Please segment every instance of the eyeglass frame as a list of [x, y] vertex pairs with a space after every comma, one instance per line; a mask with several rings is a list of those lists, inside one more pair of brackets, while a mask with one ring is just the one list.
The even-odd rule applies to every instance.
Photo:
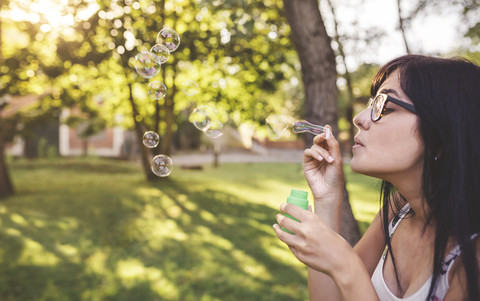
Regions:
[[[383, 113], [386, 109], [386, 105], [389, 101], [415, 114], [416, 114], [416, 111], [414, 106], [413, 105], [406, 102], [390, 96], [388, 94], [384, 93], [379, 93], [374, 97], [369, 99], [367, 108], [373, 107], [372, 108], [370, 116], [372, 121], [375, 122], [379, 120], [383, 117]], [[378, 117], [378, 118], [375, 119], [373, 115], [374, 113], [373, 106], [375, 99], [376, 99], [381, 96], [385, 98], [385, 99], [383, 103], [381, 112]]]

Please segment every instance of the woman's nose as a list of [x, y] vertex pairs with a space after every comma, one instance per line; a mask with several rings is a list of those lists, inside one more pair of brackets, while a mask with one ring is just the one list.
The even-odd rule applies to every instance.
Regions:
[[369, 123], [371, 122], [370, 116], [371, 108], [369, 107], [367, 107], [353, 118], [353, 122], [356, 127], [360, 129], [365, 129], [369, 127]]

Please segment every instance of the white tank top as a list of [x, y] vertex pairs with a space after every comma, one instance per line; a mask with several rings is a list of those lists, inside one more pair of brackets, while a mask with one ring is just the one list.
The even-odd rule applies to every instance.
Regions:
[[[387, 248], [386, 248], [372, 276], [371, 280], [374, 286], [378, 296], [381, 301], [422, 301], [427, 300], [428, 293], [431, 285], [432, 277], [429, 278], [418, 291], [406, 298], [399, 298], [390, 291], [385, 282], [383, 275], [383, 268], [387, 252]], [[442, 264], [442, 270], [440, 274], [432, 297], [429, 301], [439, 301], [443, 300], [449, 288], [448, 278], [450, 270], [455, 260], [461, 254], [460, 246], [457, 245], [445, 258]], [[403, 219], [410, 209], [409, 203], [402, 208], [402, 209], [398, 215], [393, 219], [389, 225], [389, 234], [391, 238], [401, 221]], [[476, 236], [475, 234], [472, 239]]]

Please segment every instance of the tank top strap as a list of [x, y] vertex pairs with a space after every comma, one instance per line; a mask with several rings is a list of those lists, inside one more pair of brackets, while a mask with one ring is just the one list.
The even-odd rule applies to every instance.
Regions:
[[[441, 270], [441, 274], [445, 274], [448, 275], [448, 273], [453, 264], [457, 258], [461, 253], [461, 249], [460, 245], [457, 245], [447, 254], [442, 262]], [[480, 234], [478, 233], [474, 233], [476, 234], [471, 235], [470, 239], [473, 240]]]
[[[452, 267], [455, 261], [461, 254], [461, 249], [460, 245], [456, 245], [444, 258], [441, 264], [441, 269], [438, 281], [435, 290], [435, 296], [438, 298], [433, 300], [443, 300], [443, 299], [450, 287], [449, 280], [449, 274]], [[475, 239], [479, 233], [471, 235], [471, 240]]]
[[400, 211], [392, 220], [389, 225], [389, 233], [390, 237], [391, 237], [397, 228], [400, 223], [401, 219], [403, 219], [407, 214], [410, 210], [410, 205], [407, 203]]

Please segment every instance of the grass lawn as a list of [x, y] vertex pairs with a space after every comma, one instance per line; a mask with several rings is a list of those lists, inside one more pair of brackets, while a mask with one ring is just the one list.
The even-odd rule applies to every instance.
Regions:
[[[99, 159], [71, 159], [63, 158], [54, 160], [14, 161], [9, 164], [16, 191], [14, 196], [0, 201], [0, 300], [113, 300], [117, 301], [192, 300], [198, 301], [217, 300], [221, 301], [244, 300], [308, 300], [306, 274], [306, 268], [296, 260], [285, 245], [277, 240], [271, 227], [280, 203], [284, 202], [291, 188], [307, 190], [300, 164], [282, 163], [224, 164], [217, 168], [207, 166], [201, 171], [176, 168], [169, 177], [155, 183], [146, 183], [140, 168], [132, 163]], [[378, 210], [378, 195], [375, 182], [364, 177], [352, 174], [347, 167], [348, 186], [353, 208], [363, 230]]]

